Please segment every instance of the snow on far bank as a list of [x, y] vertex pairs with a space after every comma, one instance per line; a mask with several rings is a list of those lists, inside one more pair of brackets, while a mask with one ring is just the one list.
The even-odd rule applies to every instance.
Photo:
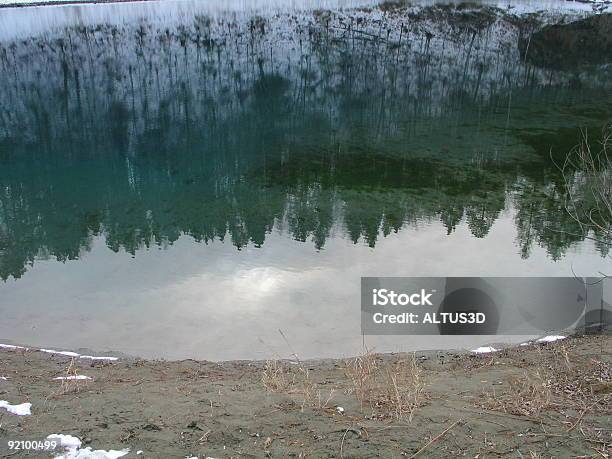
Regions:
[[[156, 1], [127, 1], [104, 2], [96, 4], [78, 1], [72, 4], [63, 0], [0, 0], [0, 7], [13, 5], [22, 6], [48, 4], [42, 7], [36, 6], [29, 8], [0, 8], [0, 41], [30, 37], [67, 27], [82, 26], [96, 26], [102, 24], [121, 26], [126, 24], [143, 22], [162, 24], [166, 27], [191, 22], [199, 15], [214, 16], [232, 14], [270, 14], [285, 12], [331, 9], [340, 10], [372, 6], [383, 3], [383, 0], [235, 0], [213, 1], [190, 0], [172, 1], [168, 0]], [[610, 4], [600, 0], [590, 2], [584, 1], [549, 0], [478, 0], [472, 3], [500, 8], [519, 15], [541, 11], [550, 13], [557, 12], [571, 12], [590, 13], [595, 4], [610, 10]], [[450, 0], [418, 0], [410, 3], [410, 8], [420, 8], [437, 4], [448, 4]]]
[[129, 453], [129, 449], [117, 450], [92, 450], [92, 447], [81, 448], [82, 443], [80, 439], [71, 435], [57, 434], [48, 435], [46, 440], [59, 442], [59, 445], [65, 450], [63, 454], [55, 457], [55, 459], [116, 459], [126, 455]]
[[[211, 11], [232, 11], [281, 9], [283, 10], [333, 8], [354, 8], [366, 6], [374, 6], [386, 0], [263, 0], [225, 0], [221, 2], [215, 3], [211, 2], [203, 6]], [[478, 4], [494, 6], [500, 8], [549, 8], [564, 3], [604, 5], [610, 4], [610, 0], [477, 0]], [[83, 4], [88, 5], [101, 4], [124, 3], [124, 0], [0, 0], [0, 6], [57, 5], [64, 5], [69, 4], [78, 5]], [[448, 0], [418, 0], [410, 3], [416, 6], [425, 6], [437, 4], [449, 4]], [[150, 3], [173, 3], [166, 0], [158, 0]], [[182, 3], [187, 4], [195, 0], [182, 0]], [[143, 0], [134, 0], [129, 3], [135, 3]]]
[[0, 408], [4, 408], [10, 413], [20, 416], [31, 415], [31, 409], [32, 403], [24, 403], [16, 405], [12, 405], [5, 401], [0, 399]]
[[499, 350], [495, 348], [490, 346], [484, 346], [482, 347], [478, 347], [478, 348], [471, 351], [471, 352], [479, 354], [487, 353], [496, 352]]

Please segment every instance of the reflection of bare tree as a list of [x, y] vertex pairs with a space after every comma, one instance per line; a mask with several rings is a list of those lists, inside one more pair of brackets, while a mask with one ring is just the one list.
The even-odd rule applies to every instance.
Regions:
[[593, 239], [600, 249], [608, 254], [612, 241], [612, 163], [608, 152], [612, 138], [612, 122], [603, 129], [602, 138], [597, 148], [590, 142], [586, 131], [583, 132], [580, 143], [568, 153], [563, 163], [558, 166], [563, 178], [567, 192], [565, 198], [565, 209], [579, 228], [582, 236]]

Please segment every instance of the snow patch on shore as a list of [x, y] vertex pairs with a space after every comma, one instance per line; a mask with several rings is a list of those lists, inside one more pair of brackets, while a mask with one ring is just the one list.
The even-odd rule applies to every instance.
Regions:
[[87, 447], [87, 448], [75, 450], [76, 451], [69, 451], [62, 455], [54, 457], [57, 459], [116, 459], [126, 455], [129, 453], [129, 449], [121, 450], [108, 450], [110, 451], [102, 450], [92, 450], [91, 447]]
[[105, 356], [94, 356], [84, 355], [80, 355], [79, 359], [80, 358], [83, 359], [98, 360], [117, 361], [118, 359], [117, 357]]
[[489, 353], [498, 351], [499, 350], [495, 348], [490, 346], [482, 346], [484, 347], [479, 347], [475, 349], [474, 348], [471, 352], [478, 354]]
[[[41, 352], [56, 355], [61, 355], [69, 357], [99, 361], [116, 361], [119, 359], [117, 357], [107, 356], [100, 356], [82, 355], [75, 352], [69, 351], [61, 351], [50, 349], [44, 349], [40, 348], [42, 349], [37, 349]], [[7, 344], [0, 344], [0, 348], [13, 350], [18, 349], [31, 350], [25, 347]]]
[[21, 346], [12, 345], [8, 344], [0, 344], [0, 348], [9, 349], [26, 349], [26, 350], [28, 349]]
[[52, 378], [55, 380], [90, 380], [94, 379], [90, 377], [85, 375], [73, 375], [69, 376], [63, 376]]
[[559, 335], [550, 335], [537, 339], [537, 342], [542, 343], [547, 343], [565, 339], [566, 337], [567, 336]]
[[74, 352], [68, 351], [60, 351], [48, 349], [40, 349], [41, 352], [52, 354], [57, 354], [72, 357], [80, 357], [80, 354]]
[[98, 360], [117, 361], [118, 359], [117, 357], [103, 356], [100, 357], [87, 355], [82, 355], [75, 352], [69, 351], [60, 351], [49, 349], [40, 349], [41, 352], [49, 353], [51, 354], [62, 355], [71, 357], [83, 359]]
[[92, 450], [92, 447], [81, 448], [82, 443], [80, 439], [71, 435], [58, 434], [54, 434], [47, 436], [47, 440], [58, 441], [61, 447], [65, 449], [64, 454], [55, 457], [55, 459], [116, 459], [126, 455], [129, 453], [129, 449], [117, 450]]
[[70, 435], [58, 434], [52, 434], [47, 436], [47, 440], [59, 442], [59, 446], [60, 446], [66, 449], [73, 449], [75, 450], [81, 447], [81, 440], [78, 438]]
[[32, 403], [24, 403], [16, 405], [12, 405], [5, 401], [0, 399], [0, 408], [4, 408], [10, 413], [20, 416], [31, 415], [31, 409]]
[[559, 335], [548, 335], [541, 338], [535, 340], [524, 342], [519, 344], [520, 347], [532, 345], [538, 343], [548, 343], [557, 341], [562, 340], [567, 338], [567, 336]]

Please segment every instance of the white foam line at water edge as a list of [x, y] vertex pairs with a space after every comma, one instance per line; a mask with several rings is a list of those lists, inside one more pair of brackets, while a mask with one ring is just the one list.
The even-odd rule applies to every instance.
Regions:
[[20, 416], [31, 415], [31, 409], [32, 403], [24, 403], [16, 405], [12, 405], [5, 401], [0, 399], [0, 408], [4, 408], [10, 413]]
[[0, 376], [0, 380], [6, 380], [4, 381], [8, 380], [8, 378], [4, 376]]
[[476, 349], [471, 350], [471, 352], [479, 354], [487, 353], [496, 352], [499, 350], [495, 348], [490, 346], [482, 346], [484, 347], [479, 347]]
[[52, 434], [46, 437], [48, 441], [58, 441], [60, 445], [65, 450], [64, 454], [55, 457], [55, 459], [116, 459], [126, 455], [129, 453], [129, 449], [117, 450], [92, 450], [92, 447], [81, 448], [82, 441], [77, 437], [61, 434]]
[[52, 378], [55, 380], [90, 380], [94, 379], [90, 377], [85, 375], [72, 375], [68, 376], [63, 376]]

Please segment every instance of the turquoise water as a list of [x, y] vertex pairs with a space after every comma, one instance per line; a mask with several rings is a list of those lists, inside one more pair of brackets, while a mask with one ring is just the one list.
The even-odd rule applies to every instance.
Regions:
[[[566, 188], [555, 165], [580, 139], [582, 130], [597, 136], [611, 115], [610, 69], [604, 67], [560, 71], [536, 66], [522, 58], [516, 43], [530, 25], [505, 12], [488, 8], [335, 9], [199, 14], [152, 20], [150, 3], [141, 17], [133, 11], [111, 22], [91, 20], [93, 6], [78, 7], [85, 13], [42, 26], [30, 37], [5, 38], [0, 44], [0, 302], [3, 311], [0, 338], [27, 344], [116, 350], [148, 356], [222, 358], [253, 358], [280, 352], [277, 329], [288, 330], [301, 355], [317, 356], [350, 353], [361, 340], [359, 333], [359, 277], [367, 275], [572, 275], [593, 275], [610, 264], [605, 247], [588, 240], [565, 210]], [[380, 346], [432, 347], [431, 343], [406, 338]], [[34, 12], [27, 11], [23, 22], [42, 24]], [[227, 350], [226, 336], [240, 336], [233, 351]], [[435, 346], [457, 346], [450, 339]]]

